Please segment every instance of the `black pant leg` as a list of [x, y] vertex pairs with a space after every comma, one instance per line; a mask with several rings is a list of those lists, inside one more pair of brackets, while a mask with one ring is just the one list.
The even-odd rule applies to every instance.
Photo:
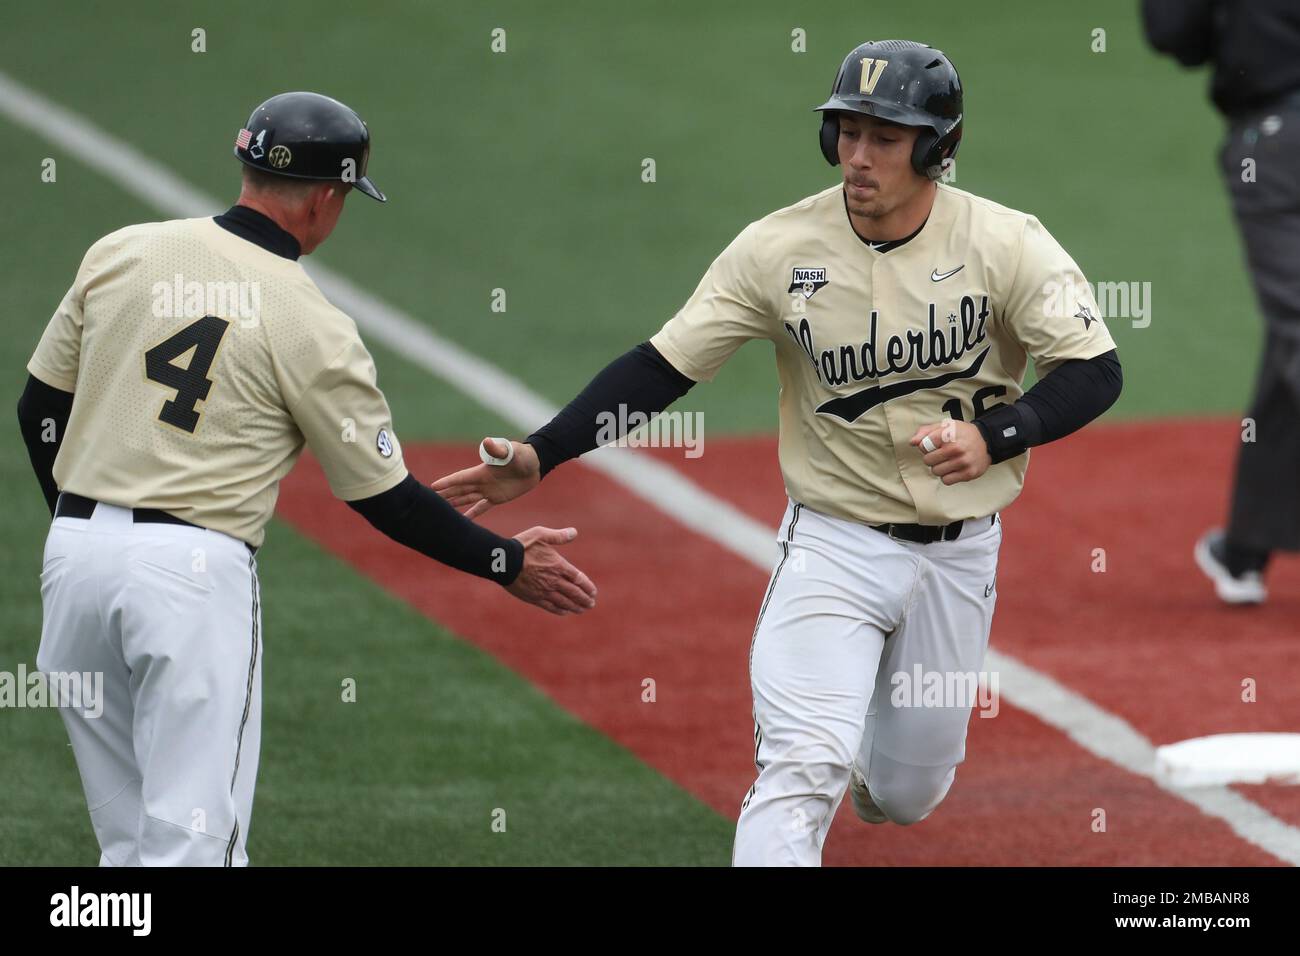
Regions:
[[1300, 368], [1300, 340], [1284, 337], [1271, 332], [1266, 338], [1255, 394], [1249, 414], [1254, 423], [1254, 441], [1243, 441], [1239, 453], [1228, 526], [1228, 541], [1233, 545], [1260, 551], [1300, 550]]
[[[1232, 125], [1220, 156], [1257, 298], [1267, 326], [1250, 417], [1255, 422], [1254, 441], [1242, 443], [1233, 490], [1227, 537], [1235, 545], [1260, 551], [1300, 550], [1300, 162], [1300, 110], [1292, 109], [1250, 117]], [[1254, 180], [1243, 179], [1243, 159], [1254, 161]]]

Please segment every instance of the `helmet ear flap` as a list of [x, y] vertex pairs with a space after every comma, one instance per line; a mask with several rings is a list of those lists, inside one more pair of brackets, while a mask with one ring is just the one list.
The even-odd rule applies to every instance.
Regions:
[[918, 136], [914, 145], [912, 156], [912, 167], [921, 175], [933, 180], [941, 179], [944, 169], [944, 162], [955, 155], [961, 139], [961, 126], [959, 122], [954, 128], [941, 137], [932, 129], [923, 129]]
[[912, 168], [919, 174], [931, 179], [939, 178], [933, 172], [936, 166], [941, 164], [942, 157], [937, 155], [938, 135], [931, 129], [923, 128], [919, 133], [914, 143], [911, 159]]
[[824, 113], [820, 130], [820, 147], [823, 155], [831, 166], [837, 166], [840, 162], [838, 154], [839, 122], [837, 115], [833, 113]]

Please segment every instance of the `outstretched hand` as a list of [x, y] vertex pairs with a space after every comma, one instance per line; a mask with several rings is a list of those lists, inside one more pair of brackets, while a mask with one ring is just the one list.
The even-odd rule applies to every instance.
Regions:
[[523, 570], [506, 589], [517, 598], [557, 615], [579, 614], [595, 606], [596, 587], [586, 575], [561, 556], [555, 548], [572, 541], [578, 535], [575, 528], [557, 529], [534, 527], [515, 536], [525, 547]]
[[502, 504], [522, 495], [537, 485], [541, 479], [539, 462], [535, 450], [528, 443], [508, 442], [503, 439], [485, 438], [482, 443], [488, 454], [499, 459], [510, 457], [511, 446], [514, 452], [510, 462], [501, 465], [482, 463], [445, 476], [434, 482], [430, 487], [467, 517], [472, 518], [482, 514], [497, 504]]

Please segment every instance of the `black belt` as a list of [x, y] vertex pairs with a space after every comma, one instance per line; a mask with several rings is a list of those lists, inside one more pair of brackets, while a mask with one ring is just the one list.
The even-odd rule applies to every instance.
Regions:
[[900, 523], [891, 523], [869, 526], [873, 529], [894, 538], [922, 544], [958, 540], [963, 530], [966, 520], [958, 520], [945, 525], [931, 525]]
[[[58, 498], [55, 511], [55, 517], [66, 517], [82, 519], [90, 519], [98, 503], [96, 500], [68, 492], [61, 492]], [[200, 526], [158, 509], [150, 508], [131, 508], [133, 522], [139, 524], [143, 523], [180, 525], [205, 530]], [[250, 553], [256, 554], [256, 550], [252, 545], [245, 543]]]
[[[91, 517], [98, 502], [92, 499], [64, 491], [60, 495], [56, 506], [55, 517], [66, 517], [86, 519]], [[149, 508], [131, 508], [134, 523], [149, 523], [182, 525], [196, 528], [200, 527], [161, 510]]]

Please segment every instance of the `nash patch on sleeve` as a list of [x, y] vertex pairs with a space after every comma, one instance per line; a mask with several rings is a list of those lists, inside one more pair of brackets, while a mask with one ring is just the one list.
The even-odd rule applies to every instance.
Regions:
[[819, 289], [828, 284], [825, 267], [812, 268], [808, 267], [794, 267], [792, 279], [788, 292], [793, 293], [801, 293], [806, 299], [810, 299]]

